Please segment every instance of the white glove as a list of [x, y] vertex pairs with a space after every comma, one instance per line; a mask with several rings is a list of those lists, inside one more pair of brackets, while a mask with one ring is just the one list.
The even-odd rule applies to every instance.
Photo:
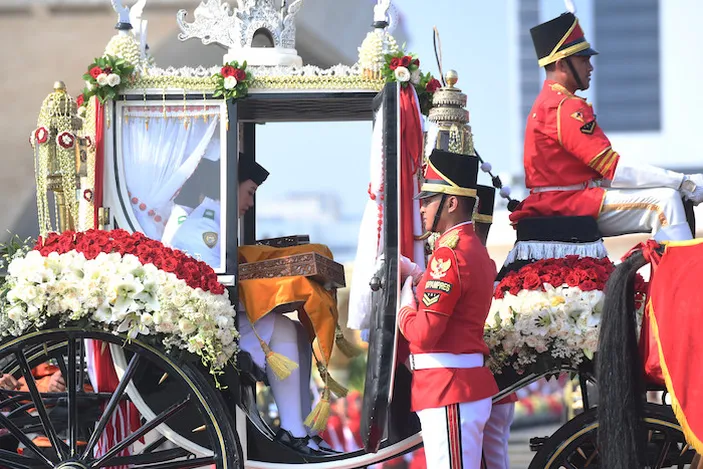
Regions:
[[681, 185], [681, 192], [687, 200], [691, 201], [696, 205], [700, 204], [703, 200], [703, 174], [692, 174], [690, 175], [686, 175]]
[[423, 269], [406, 257], [401, 255], [399, 258], [401, 278], [412, 276], [413, 280], [413, 285], [417, 285], [420, 281], [424, 273]]
[[666, 187], [680, 190], [685, 174], [672, 171], [646, 164], [624, 157], [620, 155], [612, 181], [610, 186], [614, 188], [629, 188], [636, 189], [660, 187]]
[[412, 277], [408, 277], [405, 282], [401, 290], [400, 297], [400, 308], [407, 306], [411, 307], [413, 309], [417, 309], [417, 304], [414, 293], [413, 288], [413, 281]]

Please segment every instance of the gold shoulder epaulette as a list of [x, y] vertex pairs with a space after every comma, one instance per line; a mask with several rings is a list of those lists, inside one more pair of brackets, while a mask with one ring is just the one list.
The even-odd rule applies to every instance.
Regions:
[[453, 250], [457, 246], [459, 239], [459, 233], [456, 231], [448, 234], [442, 238], [439, 244], [439, 247], [447, 247]]

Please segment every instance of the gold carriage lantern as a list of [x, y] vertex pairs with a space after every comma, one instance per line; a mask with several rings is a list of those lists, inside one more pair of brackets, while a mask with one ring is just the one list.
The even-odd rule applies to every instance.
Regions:
[[78, 117], [76, 101], [67, 93], [65, 84], [58, 80], [54, 85], [54, 90], [43, 101], [36, 128], [29, 139], [34, 151], [39, 231], [42, 236], [54, 230], [52, 220], [48, 192], [53, 192], [55, 226], [58, 232], [75, 229], [78, 218], [78, 201], [77, 197], [78, 179], [80, 173], [85, 171], [86, 151], [86, 142], [77, 135], [82, 126], [82, 120]]
[[433, 107], [429, 111], [428, 119], [438, 126], [438, 133], [435, 145], [436, 148], [461, 154], [471, 155], [475, 154], [471, 129], [469, 122], [469, 113], [465, 108], [467, 101], [467, 97], [460, 89], [455, 87], [458, 80], [458, 75], [456, 71], [450, 69], [445, 76], [446, 85], [434, 93], [432, 100]]

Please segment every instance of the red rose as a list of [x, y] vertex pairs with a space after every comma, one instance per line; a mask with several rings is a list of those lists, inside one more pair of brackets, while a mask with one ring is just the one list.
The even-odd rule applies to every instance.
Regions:
[[390, 70], [392, 71], [396, 70], [399, 65], [400, 67], [400, 59], [399, 59], [395, 57], [391, 59], [389, 65]]
[[520, 292], [521, 288], [516, 286], [515, 287], [511, 287], [509, 290], [509, 293], [515, 296], [516, 295]]
[[494, 296], [495, 299], [502, 299], [504, 298], [504, 294], [503, 290], [499, 289], [496, 289]]
[[103, 71], [100, 67], [96, 66], [92, 68], [91, 68], [89, 72], [90, 75], [95, 79], [97, 79], [98, 76], [103, 73]]
[[540, 288], [542, 283], [540, 277], [534, 272], [528, 272], [523, 279], [523, 288], [530, 290], [536, 290]]
[[584, 280], [579, 286], [580, 289], [585, 292], [586, 291], [592, 291], [597, 289], [597, 284], [594, 282], [590, 280]]
[[565, 276], [565, 282], [568, 286], [573, 287], [579, 286], [580, 280], [577, 274], [576, 274], [572, 272]]
[[162, 263], [162, 270], [166, 271], [167, 272], [175, 272], [178, 266], [178, 261], [173, 257], [164, 257]]
[[37, 240], [33, 249], [34, 250], [40, 250], [44, 245], [42, 236], [38, 236]]
[[88, 246], [88, 247], [83, 253], [87, 260], [88, 259], [95, 259], [101, 252], [100, 248], [96, 245], [92, 245]]
[[426, 91], [430, 93], [434, 93], [435, 91], [441, 87], [441, 83], [435, 78], [433, 78], [427, 83], [426, 87]]
[[222, 67], [221, 71], [221, 75], [225, 78], [232, 76], [235, 76], [235, 70], [236, 70], [233, 66], [229, 65], [226, 65]]
[[110, 67], [106, 67], [103, 69], [103, 73], [107, 74], [111, 74], [113, 71], [114, 70]]
[[416, 59], [412, 60], [412, 64], [418, 67], [419, 67], [420, 63], [419, 59], [415, 58]]
[[215, 279], [215, 280], [210, 279], [206, 285], [206, 286], [205, 290], [209, 291], [214, 294], [218, 294], [216, 293], [215, 293], [221, 286], [219, 282]]
[[[540, 276], [540, 280], [542, 283], [546, 283], [555, 286], [553, 282], [553, 277], [549, 274], [543, 274], [541, 275]], [[558, 286], [560, 285], [555, 285]]]
[[83, 94], [81, 94], [76, 98], [76, 102], [78, 107], [82, 107], [85, 103], [85, 99]]
[[588, 275], [586, 271], [580, 268], [575, 268], [573, 272], [578, 276], [581, 281], [586, 280], [588, 277]]
[[400, 60], [400, 65], [407, 68], [408, 67], [409, 67], [412, 61], [412, 57], [408, 56], [403, 56]]
[[156, 257], [156, 255], [153, 250], [150, 250], [146, 252], [139, 256], [140, 261], [144, 264], [154, 263], [154, 261]]
[[245, 79], [246, 81], [246, 73], [244, 70], [236, 68], [234, 72], [234, 75], [233, 75], [238, 82], [243, 82]]
[[136, 254], [139, 258], [151, 252], [151, 248], [145, 244], [140, 244], [141, 245], [138, 245], [136, 250]]

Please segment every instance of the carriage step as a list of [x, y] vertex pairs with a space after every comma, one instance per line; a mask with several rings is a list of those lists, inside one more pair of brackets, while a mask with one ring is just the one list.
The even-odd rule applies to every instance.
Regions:
[[544, 444], [548, 439], [550, 437], [534, 437], [529, 440], [530, 451], [536, 452], [539, 451]]

